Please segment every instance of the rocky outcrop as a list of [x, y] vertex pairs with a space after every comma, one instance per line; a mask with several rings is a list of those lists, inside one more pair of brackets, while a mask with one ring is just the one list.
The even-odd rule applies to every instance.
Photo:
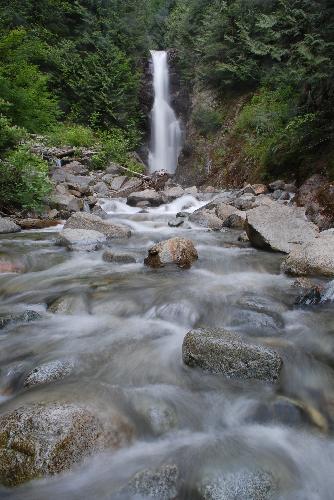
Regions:
[[153, 498], [161, 500], [172, 500], [177, 497], [178, 489], [179, 470], [177, 466], [173, 464], [163, 465], [156, 469], [147, 469], [136, 473], [130, 480], [127, 486], [121, 492], [124, 496], [121, 498]]
[[334, 185], [328, 181], [328, 179], [322, 175], [316, 174], [309, 178], [305, 182], [298, 190], [296, 196], [296, 201], [298, 205], [306, 207], [305, 208], [306, 215], [310, 221], [314, 222], [321, 230], [325, 230], [334, 227]]
[[111, 222], [101, 219], [99, 216], [87, 213], [75, 213], [67, 220], [64, 226], [64, 229], [80, 229], [97, 231], [105, 235], [107, 239], [120, 238], [126, 238], [131, 235], [131, 231], [127, 228], [123, 226], [112, 224]]
[[8, 325], [24, 322], [23, 323], [34, 321], [40, 319], [41, 319], [42, 315], [37, 312], [33, 310], [27, 310], [21, 313], [13, 313], [2, 315], [0, 317], [0, 330]]
[[221, 373], [229, 377], [245, 379], [255, 379], [272, 382], [276, 382], [278, 380], [282, 365], [282, 360], [279, 354], [270, 348], [260, 345], [252, 343], [238, 334], [221, 329], [197, 329], [187, 333], [184, 339], [182, 349], [183, 359], [184, 363], [191, 367], [199, 367], [206, 371], [213, 373]]
[[98, 231], [82, 229], [64, 229], [58, 236], [56, 242], [58, 245], [67, 247], [70, 250], [77, 250], [92, 251], [100, 249], [107, 240], [106, 236]]
[[300, 245], [295, 247], [282, 263], [282, 270], [289, 274], [303, 276], [316, 274], [330, 277], [334, 276], [334, 231], [328, 230], [320, 233], [318, 237], [310, 240]]
[[35, 403], [18, 408], [0, 417], [0, 482], [8, 486], [14, 486], [29, 480], [68, 470], [73, 465], [80, 462], [86, 457], [109, 446], [116, 448], [129, 441], [132, 436], [132, 429], [127, 422], [118, 415], [113, 416], [109, 425], [105, 425], [89, 409], [71, 404], [61, 404], [57, 403], [41, 404]]
[[250, 241], [256, 248], [267, 249], [287, 253], [291, 251], [297, 246], [313, 239], [318, 234], [316, 226], [305, 219], [303, 211], [295, 207], [286, 206], [274, 202], [267, 206], [260, 206], [247, 212], [246, 229], [247, 234]]
[[234, 472], [214, 472], [206, 474], [197, 484], [196, 488], [197, 498], [204, 500], [269, 500], [273, 499], [277, 489], [277, 483], [270, 472], [264, 471], [241, 470]]
[[72, 373], [74, 369], [74, 362], [69, 360], [65, 361], [58, 360], [45, 363], [33, 369], [26, 377], [23, 383], [24, 387], [29, 388], [35, 386], [53, 382], [64, 378]]
[[20, 231], [21, 229], [16, 223], [9, 218], [0, 217], [0, 234], [15, 233]]
[[176, 237], [158, 243], [149, 249], [148, 254], [144, 261], [145, 265], [154, 268], [166, 267], [166, 265], [173, 264], [180, 268], [187, 269], [191, 267], [194, 262], [198, 259], [198, 254], [192, 241], [180, 237]]

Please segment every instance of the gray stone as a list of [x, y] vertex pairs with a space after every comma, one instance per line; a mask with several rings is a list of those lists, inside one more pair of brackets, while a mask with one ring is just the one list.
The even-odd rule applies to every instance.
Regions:
[[112, 197], [127, 197], [132, 193], [138, 191], [143, 185], [143, 180], [138, 178], [131, 178], [123, 184], [122, 189], [118, 191], [115, 193], [111, 194]]
[[168, 226], [171, 227], [179, 227], [184, 224], [184, 218], [176, 218], [169, 221], [168, 222]]
[[214, 208], [212, 209], [201, 208], [193, 212], [189, 217], [189, 221], [191, 222], [210, 229], [218, 231], [222, 229], [223, 225], [223, 221], [217, 216]]
[[258, 471], [240, 470], [242, 471], [221, 473], [217, 472], [209, 473], [197, 484], [197, 492], [201, 500], [268, 500], [273, 498], [277, 488], [276, 482], [271, 473], [262, 470]]
[[199, 257], [192, 241], [184, 238], [176, 237], [158, 243], [149, 249], [148, 254], [144, 261], [145, 265], [155, 268], [165, 267], [166, 265], [173, 264], [181, 268], [188, 269]]
[[83, 176], [70, 174], [66, 174], [65, 180], [69, 187], [83, 194], [90, 194], [90, 190], [91, 191], [90, 187], [94, 181], [93, 177], [87, 176]]
[[15, 233], [21, 231], [21, 229], [15, 222], [8, 218], [0, 217], [0, 234]]
[[72, 161], [68, 163], [63, 167], [62, 168], [66, 173], [76, 175], [84, 175], [88, 174], [88, 170], [87, 166], [86, 166], [81, 163], [77, 161]]
[[221, 329], [202, 329], [189, 331], [184, 338], [182, 351], [184, 363], [192, 367], [199, 367], [206, 371], [213, 373], [221, 373], [231, 378], [252, 379], [274, 382], [278, 380], [282, 364], [282, 360], [278, 353], [270, 348], [256, 344], [238, 334]]
[[233, 213], [227, 217], [224, 221], [223, 226], [226, 227], [233, 229], [243, 229], [245, 228], [246, 220], [246, 213], [241, 211], [238, 213]]
[[272, 191], [279, 190], [283, 190], [285, 185], [285, 184], [283, 180], [276, 180], [268, 185], [268, 186], [271, 192]]
[[171, 406], [162, 399], [160, 399], [143, 392], [143, 390], [139, 390], [130, 392], [130, 404], [139, 418], [143, 420], [151, 433], [155, 436], [159, 436], [164, 434], [176, 427], [178, 419], [175, 410]]
[[58, 360], [45, 363], [35, 368], [28, 374], [23, 383], [24, 387], [29, 388], [35, 386], [53, 382], [64, 378], [72, 373], [74, 369], [74, 362], [70, 360], [65, 361]]
[[107, 174], [117, 175], [121, 169], [120, 165], [115, 163], [111, 163], [107, 166], [106, 171]]
[[289, 274], [303, 276], [317, 274], [330, 277], [334, 276], [334, 234], [330, 231], [322, 231], [317, 238], [314, 238], [293, 249], [283, 262], [281, 267], [283, 271]]
[[127, 238], [131, 236], [131, 231], [127, 227], [119, 225], [113, 224], [111, 221], [102, 219], [96, 215], [85, 213], [76, 213], [71, 216], [66, 222], [63, 229], [81, 229], [92, 230], [97, 231], [105, 235], [108, 239], [121, 238]]
[[164, 201], [163, 196], [160, 191], [158, 192], [152, 189], [145, 189], [145, 190], [137, 192], [133, 192], [128, 196], [127, 200], [127, 204], [131, 206], [136, 206], [138, 202], [147, 201], [149, 202], [151, 206], [157, 206], [161, 205]]
[[163, 191], [163, 196], [165, 200], [165, 202], [170, 202], [180, 197], [185, 194], [185, 190], [180, 186], [174, 186], [176, 187], [171, 187]]
[[179, 475], [178, 467], [175, 465], [170, 465], [168, 464], [152, 470], [150, 469], [144, 470], [137, 473], [131, 478], [124, 490], [129, 494], [128, 498], [154, 498], [160, 500], [172, 500], [176, 498], [178, 492], [177, 490], [177, 486]]
[[288, 253], [295, 247], [314, 238], [318, 233], [316, 226], [305, 219], [303, 211], [295, 207], [289, 207], [274, 202], [268, 206], [260, 206], [247, 212], [246, 229], [247, 234], [250, 241], [255, 247]]
[[134, 255], [125, 253], [115, 253], [114, 251], [110, 250], [105, 250], [102, 256], [102, 259], [106, 262], [112, 262], [124, 264], [132, 263], [136, 263], [136, 258]]
[[102, 181], [101, 181], [93, 185], [93, 190], [97, 195], [104, 196], [108, 196], [110, 193], [110, 191], [106, 183]]
[[110, 184], [110, 188], [117, 191], [121, 189], [124, 184], [128, 179], [128, 177], [126, 176], [116, 176], [112, 181]]
[[69, 195], [54, 194], [49, 198], [48, 202], [51, 208], [54, 208], [60, 211], [63, 210], [71, 212], [76, 212], [82, 210], [83, 206], [83, 200], [79, 199], [74, 196], [69, 194]]
[[106, 236], [99, 232], [94, 230], [78, 229], [64, 229], [58, 236], [56, 242], [58, 245], [67, 247], [70, 250], [79, 250], [92, 251], [100, 249], [107, 240]]
[[272, 193], [272, 198], [275, 200], [284, 199], [282, 198], [285, 193], [285, 191], [280, 189], [276, 190]]
[[249, 210], [253, 208], [256, 204], [256, 197], [249, 194], [246, 194], [241, 196], [230, 202], [230, 204], [239, 210]]
[[0, 315], [0, 329], [1, 329], [8, 325], [24, 322], [29, 322], [41, 319], [42, 316], [37, 312], [32, 310], [27, 310], [21, 313], [13, 313], [2, 315]]
[[128, 442], [132, 436], [133, 432], [127, 421], [115, 414], [110, 419], [110, 425], [106, 426], [89, 409], [71, 404], [50, 403], [46, 404], [31, 403], [0, 416], [0, 482], [8, 486], [14, 486], [29, 480], [62, 472], [69, 469], [74, 465], [93, 453], [101, 451], [107, 447], [117, 448]]

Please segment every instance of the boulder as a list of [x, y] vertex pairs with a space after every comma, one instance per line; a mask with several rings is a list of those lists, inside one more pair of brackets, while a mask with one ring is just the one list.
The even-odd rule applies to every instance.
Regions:
[[60, 211], [65, 210], [63, 211], [75, 212], [79, 211], [83, 209], [83, 200], [79, 199], [74, 196], [70, 194], [66, 195], [58, 194], [54, 194], [47, 200], [50, 207]]
[[15, 233], [20, 231], [21, 229], [16, 223], [9, 218], [0, 217], [0, 234]]
[[162, 399], [154, 397], [146, 393], [142, 390], [132, 391], [130, 395], [131, 396], [130, 403], [134, 411], [139, 419], [144, 422], [145, 425], [154, 436], [160, 436], [168, 432], [172, 429], [176, 427], [178, 419], [175, 411], [173, 407]]
[[52, 403], [44, 404], [31, 403], [0, 416], [0, 482], [8, 486], [15, 486], [29, 480], [62, 472], [69, 469], [73, 465], [81, 462], [84, 458], [109, 446], [116, 448], [129, 441], [132, 436], [132, 429], [127, 422], [118, 415], [113, 416], [110, 423], [110, 428], [105, 426], [96, 415], [86, 408], [71, 404]]
[[22, 229], [26, 230], [35, 229], [41, 229], [50, 227], [55, 226], [57, 226], [60, 222], [59, 220], [49, 219], [17, 219], [16, 222], [21, 228]]
[[322, 299], [322, 295], [324, 290], [324, 287], [320, 285], [312, 284], [311, 285], [311, 286], [305, 289], [302, 289], [300, 293], [297, 297], [295, 301], [295, 305], [301, 306], [305, 306], [314, 305], [321, 303]]
[[92, 251], [100, 249], [107, 240], [106, 236], [98, 231], [82, 229], [64, 229], [58, 236], [56, 242], [58, 245], [67, 247], [70, 250], [79, 250]]
[[[138, 191], [143, 185], [143, 180], [138, 178], [131, 178], [123, 184], [122, 188], [118, 191], [110, 194], [111, 197], [122, 197], [126, 198], [127, 197], [132, 193]], [[142, 200], [145, 201], [147, 200]]]
[[273, 203], [268, 206], [262, 205], [247, 212], [246, 229], [247, 234], [250, 241], [254, 246], [258, 248], [289, 253], [294, 247], [312, 239], [318, 234], [316, 226], [305, 219], [303, 211], [295, 207], [290, 207], [282, 205], [278, 203]]
[[22, 323], [34, 321], [40, 319], [41, 319], [42, 316], [37, 312], [32, 310], [26, 310], [26, 311], [19, 313], [13, 313], [2, 315], [0, 315], [0, 329], [1, 329], [8, 325], [19, 323], [24, 322]]
[[136, 258], [134, 255], [125, 253], [115, 253], [114, 251], [107, 249], [109, 250], [105, 250], [102, 256], [102, 259], [106, 262], [112, 262], [124, 264], [132, 263], [136, 263]]
[[273, 192], [276, 190], [280, 189], [283, 190], [285, 186], [285, 184], [283, 180], [276, 180], [268, 185], [269, 190]]
[[297, 191], [295, 198], [296, 203], [301, 206], [305, 206], [306, 216], [320, 228], [320, 230], [325, 230], [334, 226], [334, 185], [328, 181], [328, 179], [322, 175], [316, 174], [306, 180], [302, 186]]
[[92, 230], [97, 231], [105, 235], [108, 239], [121, 238], [127, 238], [131, 236], [131, 231], [126, 227], [114, 224], [108, 221], [101, 219], [99, 216], [87, 213], [76, 213], [71, 216], [66, 222], [63, 229], [79, 229]]
[[265, 194], [268, 192], [268, 187], [263, 184], [253, 184], [252, 187], [254, 194], [258, 196], [258, 195]]
[[252, 343], [247, 339], [238, 334], [221, 329], [201, 329], [189, 331], [184, 338], [182, 350], [183, 358], [184, 363], [191, 367], [199, 367], [206, 371], [213, 373], [221, 373], [231, 378], [250, 379], [256, 379], [271, 382], [275, 382], [278, 380], [282, 365], [282, 360], [279, 354], [270, 348], [258, 344]]
[[89, 173], [87, 166], [84, 165], [78, 161], [71, 161], [61, 168], [65, 173], [69, 174], [78, 175], [85, 175]]
[[184, 189], [180, 186], [174, 186], [176, 187], [171, 187], [163, 191], [163, 196], [165, 200], [165, 202], [170, 202], [180, 197], [185, 194], [185, 193]]
[[184, 224], [185, 220], [184, 218], [180, 218], [178, 217], [169, 221], [168, 222], [168, 226], [171, 227], [179, 227]]
[[72, 373], [74, 369], [74, 362], [70, 360], [65, 361], [58, 360], [45, 363], [33, 369], [26, 377], [23, 384], [25, 388], [29, 388], [35, 386], [53, 382], [64, 378]]
[[156, 469], [147, 469], [136, 473], [130, 480], [127, 486], [123, 489], [122, 493], [128, 498], [154, 498], [160, 500], [172, 500], [176, 498], [178, 493], [178, 482], [179, 474], [178, 467], [174, 465], [165, 464]]
[[70, 174], [66, 174], [65, 180], [67, 184], [70, 188], [75, 190], [80, 193], [85, 194], [90, 194], [91, 189], [90, 188], [94, 181], [93, 177], [87, 176], [83, 176]]
[[115, 175], [119, 174], [120, 169], [121, 171], [121, 166], [118, 164], [114, 163], [110, 163], [107, 167], [106, 169], [106, 173], [109, 174]]
[[127, 204], [131, 206], [136, 206], [138, 202], [147, 201], [149, 202], [151, 206], [157, 206], [161, 205], [164, 201], [163, 196], [161, 193], [156, 191], [152, 189], [147, 189], [138, 192], [134, 192], [129, 195], [127, 199]]
[[198, 254], [192, 241], [180, 237], [176, 237], [158, 243], [149, 249], [148, 254], [144, 261], [145, 265], [155, 268], [165, 267], [166, 265], [173, 264], [180, 268], [187, 269], [198, 259]]
[[192, 213], [189, 217], [189, 221], [191, 222], [210, 229], [218, 231], [222, 229], [223, 225], [223, 221], [217, 216], [214, 208], [210, 209], [204, 207], [199, 209]]
[[245, 194], [241, 196], [236, 198], [230, 202], [230, 204], [239, 210], [249, 210], [255, 207], [256, 205], [256, 197], [250, 194]]
[[128, 177], [126, 176], [117, 176], [113, 178], [113, 179], [110, 183], [110, 188], [114, 190], [119, 191], [127, 180], [128, 180]]
[[98, 182], [92, 187], [92, 188], [95, 194], [96, 194], [103, 197], [104, 196], [109, 196], [110, 192], [110, 191], [106, 183], [102, 181]]
[[241, 471], [221, 472], [212, 472], [207, 474], [197, 483], [196, 488], [197, 498], [204, 500], [271, 500], [276, 492], [277, 485], [273, 475], [269, 472], [261, 470], [256, 471], [248, 470], [239, 470]]
[[299, 276], [312, 275], [321, 275], [330, 277], [334, 277], [334, 233], [330, 231], [322, 231], [317, 238], [314, 238], [300, 245], [295, 247], [283, 262], [281, 268], [285, 273]]
[[241, 211], [238, 211], [238, 213], [233, 213], [227, 217], [224, 221], [223, 226], [226, 227], [233, 229], [243, 229], [245, 228], [246, 220], [246, 213]]

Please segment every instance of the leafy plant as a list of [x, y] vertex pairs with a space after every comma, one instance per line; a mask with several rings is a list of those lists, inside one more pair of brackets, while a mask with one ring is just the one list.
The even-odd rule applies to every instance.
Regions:
[[1, 152], [16, 145], [18, 143], [26, 136], [26, 131], [18, 126], [12, 125], [9, 119], [5, 115], [0, 114], [0, 152]]
[[51, 183], [48, 176], [48, 163], [38, 156], [31, 153], [24, 147], [20, 147], [7, 154], [3, 160], [0, 160], [0, 198], [2, 207], [15, 207], [38, 210], [42, 207], [44, 198], [48, 195], [51, 190]]
[[198, 107], [193, 111], [192, 118], [194, 124], [200, 133], [205, 136], [209, 135], [209, 134], [217, 132], [221, 127], [223, 122], [223, 116], [219, 111], [211, 109], [202, 106]]
[[47, 135], [48, 141], [51, 145], [58, 146], [64, 145], [76, 147], [92, 147], [96, 142], [96, 138], [94, 132], [91, 128], [76, 124], [58, 124], [57, 126], [53, 127]]

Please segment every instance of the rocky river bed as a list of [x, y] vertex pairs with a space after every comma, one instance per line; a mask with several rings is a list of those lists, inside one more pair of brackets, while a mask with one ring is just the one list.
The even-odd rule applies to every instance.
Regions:
[[[320, 500], [333, 498], [334, 355], [332, 286], [329, 272], [316, 273], [310, 288], [319, 290], [318, 300], [303, 299], [303, 281], [285, 273], [302, 242], [292, 239], [287, 226], [279, 242], [267, 227], [258, 227], [259, 212], [248, 213], [248, 235], [253, 241], [253, 247], [244, 232], [244, 209], [260, 210], [247, 204], [247, 193], [232, 211], [224, 206], [229, 194], [223, 192], [218, 209], [212, 193], [200, 198], [188, 193], [160, 206], [129, 206], [124, 199], [105, 199], [100, 202], [100, 215], [125, 231], [120, 237], [105, 240], [95, 234], [84, 236], [73, 231], [93, 231], [89, 216], [79, 221], [72, 217], [62, 226], [1, 235], [1, 256], [15, 266], [0, 275], [1, 316], [0, 387], [1, 394], [0, 437], [0, 498], [37, 500], [46, 498], [79, 499], [163, 499], [258, 500], [263, 499]], [[171, 249], [155, 249], [154, 244], [174, 237], [193, 241], [190, 265], [186, 265], [189, 248], [182, 249], [178, 265], [144, 265], [145, 258], [168, 259]], [[303, 234], [309, 235], [303, 245], [314, 245], [315, 227], [300, 222]], [[100, 221], [96, 233], [105, 235], [105, 228]], [[271, 209], [264, 199], [261, 209], [268, 213]], [[284, 254], [267, 249], [289, 252], [288, 260]], [[302, 268], [301, 276], [310, 269]]]

